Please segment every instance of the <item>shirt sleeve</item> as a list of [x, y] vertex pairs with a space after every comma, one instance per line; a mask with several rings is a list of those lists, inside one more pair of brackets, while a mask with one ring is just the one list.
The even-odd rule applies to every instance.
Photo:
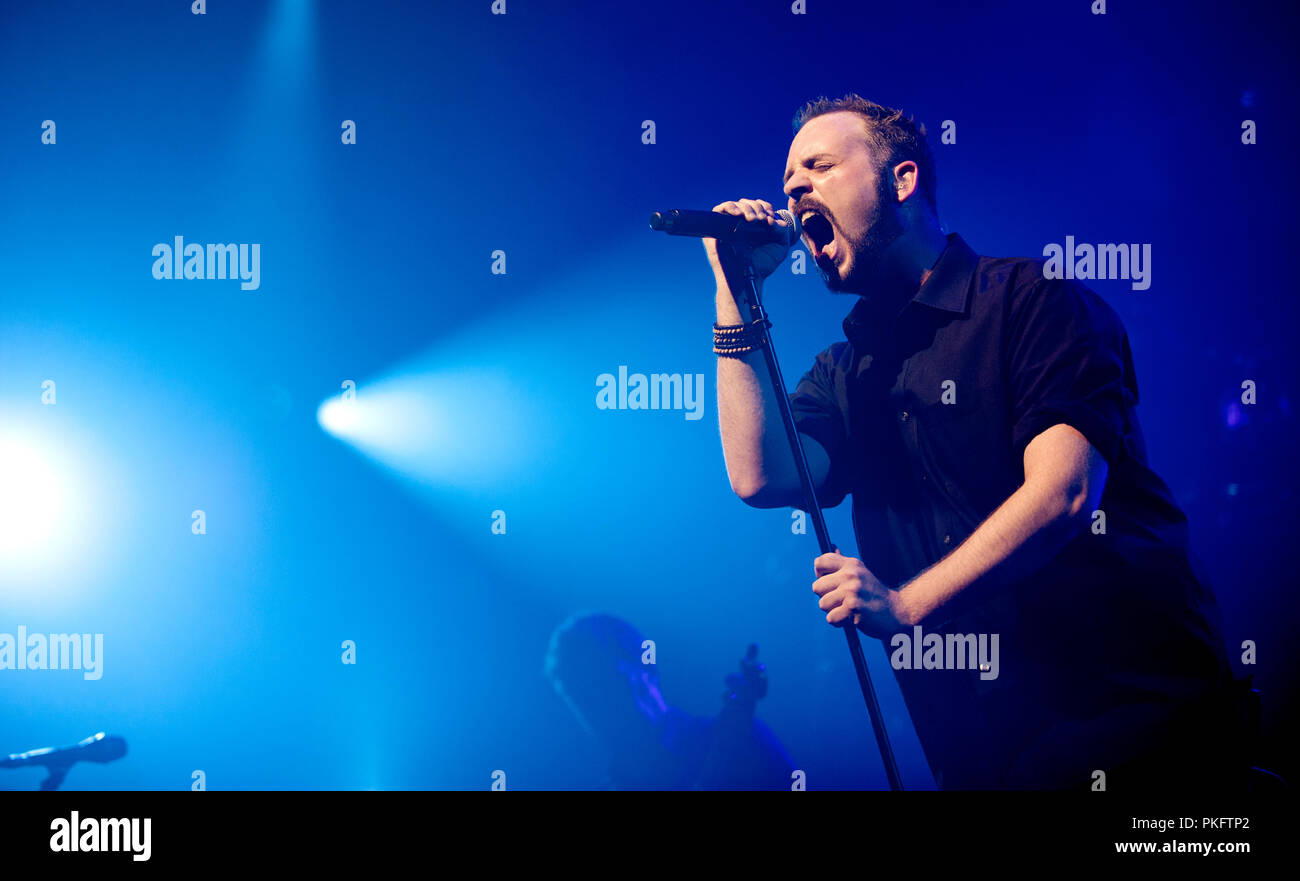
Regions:
[[804, 374], [789, 397], [794, 420], [799, 433], [817, 440], [829, 455], [830, 467], [825, 485], [818, 488], [818, 503], [825, 508], [835, 507], [843, 501], [851, 486], [850, 476], [852, 463], [848, 454], [847, 432], [845, 423], [846, 397], [843, 385], [845, 374], [839, 363], [846, 357], [847, 343], [837, 343], [818, 355], [811, 369]]
[[1098, 295], [1079, 284], [1065, 280], [1046, 280], [1026, 286], [1012, 301], [1006, 351], [1010, 387], [1012, 440], [1017, 455], [1022, 457], [1025, 447], [1039, 434], [1056, 424], [1068, 424], [1084, 435], [1110, 465], [1114, 464], [1125, 438], [1129, 408], [1137, 403], [1137, 389], [1127, 335], [1118, 316]]

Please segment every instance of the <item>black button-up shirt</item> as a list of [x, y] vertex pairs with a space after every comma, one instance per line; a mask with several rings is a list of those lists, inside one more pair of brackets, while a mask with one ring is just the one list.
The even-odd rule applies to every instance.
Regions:
[[1127, 336], [1115, 311], [1078, 282], [1043, 278], [1041, 260], [980, 258], [954, 233], [927, 281], [911, 299], [878, 304], [861, 298], [843, 323], [846, 338], [821, 353], [790, 396], [799, 429], [827, 449], [831, 465], [821, 503], [833, 507], [850, 494], [860, 557], [884, 583], [899, 587], [954, 549], [1024, 482], [1023, 449], [1039, 433], [1062, 422], [1080, 431], [1107, 461], [1109, 471], [1097, 515], [1046, 567], [1023, 581], [992, 593], [980, 606], [945, 623], [939, 633], [999, 634], [999, 671], [993, 680], [972, 670], [895, 670], [932, 769], [942, 787], [1065, 786], [1088, 782], [1090, 774], [1168, 747], [1172, 734], [1225, 692], [1230, 674], [1217, 624], [1217, 609], [1188, 557], [1186, 520], [1163, 481], [1150, 469], [1135, 409], [1139, 394]]

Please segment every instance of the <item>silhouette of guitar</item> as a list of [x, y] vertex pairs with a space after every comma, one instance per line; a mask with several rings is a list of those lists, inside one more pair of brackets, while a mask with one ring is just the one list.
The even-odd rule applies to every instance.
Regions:
[[757, 660], [758, 646], [750, 643], [745, 656], [739, 662], [739, 672], [727, 674], [722, 698], [722, 708], [714, 722], [710, 750], [695, 788], [719, 788], [733, 780], [731, 769], [745, 766], [752, 760], [756, 745], [753, 737], [754, 713], [757, 703], [767, 692], [766, 666]]
[[725, 716], [748, 720], [752, 718], [758, 701], [766, 695], [768, 685], [765, 673], [766, 669], [765, 665], [757, 660], [758, 648], [757, 644], [750, 644], [745, 655], [740, 661], [740, 672], [728, 674], [725, 681], [725, 689], [723, 695], [723, 708], [718, 720]]

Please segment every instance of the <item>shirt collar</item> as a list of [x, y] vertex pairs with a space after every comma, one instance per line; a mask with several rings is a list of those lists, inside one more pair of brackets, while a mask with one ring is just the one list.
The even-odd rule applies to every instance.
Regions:
[[[963, 314], [967, 311], [972, 283], [979, 257], [957, 233], [947, 235], [948, 243], [929, 276], [914, 296], [900, 307], [899, 313], [913, 302], [949, 312]], [[870, 316], [872, 309], [865, 298], [860, 298], [843, 322], [845, 336], [851, 340], [859, 337], [865, 328], [877, 323]]]

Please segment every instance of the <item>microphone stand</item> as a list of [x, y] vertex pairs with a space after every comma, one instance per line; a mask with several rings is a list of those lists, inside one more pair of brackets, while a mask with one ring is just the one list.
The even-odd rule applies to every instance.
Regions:
[[43, 766], [49, 775], [40, 783], [40, 791], [53, 791], [59, 788], [73, 764], [83, 762], [105, 763], [117, 760], [127, 753], [126, 740], [116, 736], [106, 736], [104, 732], [100, 732], [73, 745], [64, 747], [46, 747], [0, 757], [0, 769]]
[[[750, 322], [757, 322], [762, 334], [762, 349], [776, 399], [802, 488], [806, 513], [811, 517], [822, 554], [835, 552], [815, 490], [773, 346], [769, 330], [770, 323], [761, 302], [756, 274], [751, 260], [745, 260], [744, 284], [739, 303], [743, 316], [747, 311]], [[883, 763], [892, 791], [902, 791], [903, 787], [893, 751], [866, 663], [858, 631], [850, 619], [844, 630], [863, 697], [866, 704]]]

